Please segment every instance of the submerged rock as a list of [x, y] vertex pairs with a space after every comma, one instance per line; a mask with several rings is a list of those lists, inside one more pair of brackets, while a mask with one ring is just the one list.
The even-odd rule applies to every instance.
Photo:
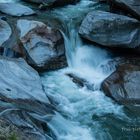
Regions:
[[12, 31], [9, 25], [6, 21], [0, 19], [0, 48], [2, 44], [9, 39], [12, 33]]
[[119, 66], [115, 72], [113, 73], [106, 79], [105, 80], [102, 85], [102, 88], [105, 94], [113, 99], [119, 103], [127, 105], [140, 105], [140, 93], [139, 95], [140, 87], [140, 70], [140, 66], [129, 64], [125, 64], [120, 66]]
[[83, 21], [80, 27], [79, 32], [82, 37], [98, 44], [109, 47], [131, 48], [136, 48], [140, 46], [140, 22], [135, 19], [127, 17], [128, 16], [119, 15], [107, 12], [99, 11], [93, 11], [88, 14]]
[[112, 10], [114, 11], [118, 11], [119, 9], [125, 13], [128, 14], [130, 14], [135, 18], [140, 20], [140, 1], [138, 0], [108, 0], [110, 4]]
[[87, 89], [92, 90], [94, 91], [95, 89], [94, 90], [94, 85], [90, 83], [86, 80], [85, 79], [78, 76], [72, 73], [67, 73], [66, 75], [70, 77], [75, 84], [80, 87], [84, 87], [84, 85]]
[[27, 62], [35, 68], [40, 71], [45, 70], [52, 70], [65, 67], [67, 64], [66, 60], [65, 51], [64, 41], [63, 37], [59, 31], [55, 29], [53, 29], [45, 25], [44, 23], [36, 21], [28, 20], [19, 20], [17, 24], [18, 27], [20, 31], [20, 39], [23, 45], [26, 55]]
[[21, 4], [15, 3], [0, 3], [0, 11], [3, 13], [13, 16], [26, 16], [35, 14], [35, 12], [30, 8]]

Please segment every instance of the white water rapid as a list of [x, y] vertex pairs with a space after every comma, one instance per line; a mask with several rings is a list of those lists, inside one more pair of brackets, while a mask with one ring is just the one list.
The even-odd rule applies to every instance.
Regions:
[[[112, 114], [118, 117], [124, 117], [124, 115], [122, 107], [116, 104], [110, 99], [105, 96], [100, 89], [100, 85], [102, 82], [112, 71], [103, 72], [101, 65], [107, 63], [111, 59], [106, 51], [97, 47], [90, 45], [84, 44], [78, 35], [78, 27], [77, 25], [81, 17], [82, 17], [89, 11], [99, 7], [96, 2], [88, 0], [82, 0], [79, 4], [75, 5], [71, 5], [63, 8], [59, 8], [53, 11], [53, 14], [61, 18], [62, 22], [66, 25], [67, 30], [67, 34], [63, 32], [63, 35], [65, 39], [66, 53], [69, 67], [58, 71], [44, 73], [42, 76], [42, 81], [46, 91], [48, 95], [52, 100], [59, 112], [51, 121], [49, 124], [52, 129], [57, 137], [58, 140], [107, 140], [111, 139], [111, 137], [107, 130], [103, 128], [102, 124], [94, 120], [94, 116], [98, 118], [108, 114]], [[94, 87], [94, 91], [89, 90], [85, 87], [81, 88], [79, 87], [65, 74], [72, 73], [77, 76], [84, 79], [90, 83]]]
[[[61, 31], [63, 35], [65, 42], [65, 46], [67, 59], [68, 63], [68, 67], [57, 71], [46, 72], [40, 74], [43, 86], [45, 90], [46, 94], [49, 98], [52, 104], [56, 109], [55, 115], [51, 118], [49, 122], [46, 118], [48, 114], [36, 115], [34, 112], [34, 118], [36, 118], [37, 122], [33, 120], [36, 124], [36, 127], [41, 130], [39, 131], [42, 136], [41, 140], [48, 140], [48, 137], [43, 133], [42, 128], [37, 126], [38, 122], [46, 124], [49, 127], [56, 137], [53, 138], [49, 137], [49, 140], [125, 140], [120, 136], [126, 133], [122, 133], [122, 128], [126, 125], [129, 120], [127, 116], [124, 112], [123, 106], [119, 105], [109, 98], [105, 96], [101, 89], [101, 84], [106, 77], [113, 72], [114, 68], [108, 67], [108, 62], [112, 59], [109, 52], [96, 46], [83, 42], [78, 34], [78, 30], [82, 21], [88, 12], [93, 11], [98, 9], [103, 10], [107, 8], [105, 4], [99, 4], [98, 0], [81, 0], [80, 2], [74, 5], [70, 5], [60, 8], [54, 8], [47, 11], [49, 14], [46, 16], [56, 19], [62, 23], [63, 29]], [[72, 74], [80, 78], [85, 80], [92, 88], [92, 90], [85, 86], [81, 87], [72, 81], [68, 74]], [[0, 2], [16, 2], [21, 0], [0, 0]], [[28, 121], [29, 118], [25, 119], [24, 117], [24, 121]], [[42, 15], [46, 12], [42, 13]]]

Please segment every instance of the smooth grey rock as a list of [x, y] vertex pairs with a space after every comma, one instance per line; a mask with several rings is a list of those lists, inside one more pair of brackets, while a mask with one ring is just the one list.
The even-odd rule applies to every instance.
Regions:
[[12, 33], [12, 31], [9, 25], [6, 21], [0, 19], [0, 46], [7, 40], [9, 39]]
[[9, 121], [21, 130], [23, 131], [24, 135], [29, 136], [30, 136], [29, 140], [31, 139], [38, 140], [52, 140], [52, 139], [48, 134], [52, 131], [48, 128], [47, 124], [55, 114], [54, 112], [55, 108], [51, 105], [49, 100], [48, 100], [47, 96], [42, 87], [39, 75], [36, 71], [32, 68], [22, 59], [11, 59], [3, 57], [0, 57], [0, 68], [1, 66], [0, 73], [0, 118], [2, 117]]
[[135, 19], [127, 17], [128, 16], [119, 15], [107, 12], [99, 11], [93, 11], [88, 14], [83, 21], [80, 27], [79, 32], [82, 37], [98, 44], [109, 47], [113, 47], [130, 48], [136, 48], [140, 46], [140, 22]]
[[20, 31], [20, 39], [21, 39], [30, 31], [35, 28], [39, 27], [43, 27], [47, 26], [43, 23], [38, 21], [31, 20], [21, 19], [23, 20], [18, 20], [17, 25], [17, 26]]
[[119, 103], [127, 105], [136, 105], [136, 104], [140, 105], [140, 93], [139, 95], [140, 87], [140, 70], [140, 66], [128, 64], [124, 64], [124, 65], [119, 66], [116, 71], [112, 74], [106, 79], [105, 80], [102, 85], [102, 88], [105, 94], [113, 99]]
[[34, 67], [38, 70], [45, 70], [56, 69], [61, 68], [67, 66], [66, 58], [65, 54], [65, 50], [64, 41], [63, 37], [59, 31], [51, 28], [47, 26], [43, 23], [37, 21], [27, 20], [18, 20], [17, 24], [18, 28], [20, 31], [20, 39], [22, 43], [26, 53], [28, 63]]
[[0, 11], [3, 13], [13, 16], [26, 16], [35, 14], [35, 12], [30, 8], [21, 4], [17, 3], [0, 3]]
[[0, 73], [0, 96], [1, 96], [12, 99], [29, 100], [37, 100], [44, 103], [49, 103], [48, 99], [42, 88], [40, 78], [37, 72], [28, 65], [27, 64], [23, 59], [11, 59], [0, 57], [0, 68], [1, 66]]

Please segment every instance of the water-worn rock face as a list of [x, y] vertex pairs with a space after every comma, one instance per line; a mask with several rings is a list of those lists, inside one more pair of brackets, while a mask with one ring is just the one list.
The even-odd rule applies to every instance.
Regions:
[[[0, 58], [0, 68], [1, 66], [0, 73], [0, 113], [1, 111], [0, 117], [4, 117], [5, 119], [10, 121], [18, 127], [24, 130], [24, 129], [29, 131], [24, 131], [34, 137], [31, 139], [39, 140], [43, 140], [47, 138], [49, 139], [49, 135], [48, 137], [47, 134], [49, 130], [47, 123], [50, 120], [54, 113], [53, 112], [53, 107], [51, 106], [49, 101], [44, 91], [43, 91], [41, 83], [40, 78], [37, 72], [28, 65], [27, 64], [23, 59], [12, 59], [1, 57]], [[45, 118], [44, 122], [40, 121], [39, 121], [41, 116], [42, 118], [45, 114]]]
[[108, 0], [110, 4], [112, 10], [115, 11], [113, 10], [117, 11], [119, 9], [125, 13], [127, 14], [131, 14], [134, 18], [136, 18], [140, 20], [140, 1], [138, 0]]
[[136, 48], [140, 46], [140, 22], [132, 18], [126, 17], [128, 16], [119, 15], [107, 12], [99, 11], [93, 11], [88, 14], [83, 21], [80, 27], [79, 32], [82, 37], [101, 45], [109, 47], [113, 47], [132, 48]]
[[0, 11], [3, 13], [13, 16], [26, 16], [35, 14], [35, 12], [30, 8], [21, 4], [15, 3], [0, 3]]
[[10, 27], [8, 23], [7, 22], [0, 19], [0, 48], [1, 46], [5, 41], [9, 39], [12, 32]]
[[112, 74], [106, 79], [105, 80], [102, 85], [102, 88], [105, 94], [113, 99], [118, 102], [122, 104], [128, 105], [127, 104], [131, 105], [140, 104], [140, 93], [139, 95], [140, 87], [140, 70], [140, 66], [129, 64], [125, 64], [120, 66], [119, 66], [116, 71]]
[[0, 90], [1, 99], [5, 97], [6, 98], [22, 100], [37, 100], [41, 102], [48, 103], [49, 103], [47, 98], [44, 92], [43, 91], [39, 76], [37, 72], [28, 65], [26, 63], [23, 59], [12, 59], [0, 57], [0, 68], [1, 66], [0, 75], [0, 81], [1, 85]]
[[56, 69], [61, 68], [67, 65], [65, 54], [65, 51], [64, 40], [61, 34], [58, 30], [53, 29], [45, 25], [44, 23], [36, 21], [26, 20], [19, 20], [17, 24], [18, 27], [20, 31], [20, 39], [22, 43], [25, 50], [26, 56], [28, 63], [34, 67], [38, 70], [45, 70]]

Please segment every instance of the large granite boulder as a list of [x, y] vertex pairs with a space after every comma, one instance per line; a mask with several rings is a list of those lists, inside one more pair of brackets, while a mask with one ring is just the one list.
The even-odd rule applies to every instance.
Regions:
[[12, 59], [0, 57], [0, 68], [1, 66], [0, 75], [0, 93], [1, 99], [3, 98], [7, 99], [9, 98], [14, 100], [17, 99], [22, 101], [23, 100], [37, 100], [41, 102], [46, 103], [48, 104], [49, 102], [42, 88], [40, 78], [37, 72], [28, 65], [26, 63], [23, 59]]
[[111, 47], [130, 48], [138, 48], [140, 45], [140, 22], [135, 19], [127, 17], [128, 16], [119, 15], [107, 12], [101, 11], [93, 11], [88, 14], [83, 21], [80, 27], [79, 32], [82, 37], [103, 46]]
[[[0, 58], [0, 68], [1, 66], [0, 73], [0, 118], [4, 118], [12, 123], [30, 136], [35, 140], [47, 140], [45, 139], [51, 140], [50, 135], [49, 137], [50, 130], [47, 125], [48, 121], [52, 118], [54, 114], [53, 109], [54, 111], [54, 108], [50, 103], [45, 92], [44, 91], [42, 87], [40, 78], [38, 73], [32, 68], [22, 59], [12, 59], [1, 57]], [[43, 120], [44, 115], [45, 116], [45, 120]]]
[[135, 18], [140, 20], [140, 1], [138, 0], [108, 0], [110, 4], [112, 10], [115, 11], [119, 10], [119, 9], [126, 14], [130, 14], [131, 15]]
[[17, 3], [0, 3], [0, 12], [13, 16], [26, 16], [35, 14], [35, 12], [30, 8], [21, 4]]
[[43, 23], [38, 21], [26, 20], [18, 20], [17, 24], [18, 28], [20, 31], [20, 38], [21, 42], [23, 45], [24, 50], [26, 54], [26, 58], [28, 63], [38, 70], [40, 71], [47, 70], [52, 70], [65, 67], [67, 64], [66, 60], [65, 51], [64, 41], [63, 37], [59, 31], [55, 29], [53, 29], [47, 26]]
[[0, 19], [0, 48], [2, 44], [9, 39], [12, 33], [12, 31], [9, 25], [6, 21]]
[[140, 70], [140, 66], [136, 65], [129, 64], [126, 64], [119, 66], [115, 72], [113, 73], [106, 79], [105, 80], [102, 85], [102, 88], [105, 94], [113, 99], [119, 103], [126, 105], [140, 105], [140, 92], [139, 94], [140, 88]]

